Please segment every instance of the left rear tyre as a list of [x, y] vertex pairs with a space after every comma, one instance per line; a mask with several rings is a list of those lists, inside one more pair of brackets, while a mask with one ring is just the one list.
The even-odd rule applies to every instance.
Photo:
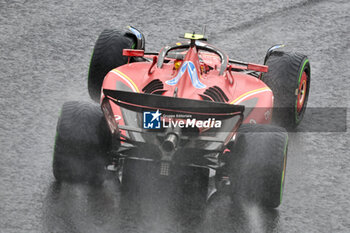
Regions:
[[108, 127], [102, 112], [99, 106], [90, 103], [73, 101], [64, 103], [58, 122], [57, 126], [53, 159], [53, 173], [57, 181], [62, 182], [87, 182], [95, 184], [100, 184], [104, 181], [105, 171], [106, 155], [111, 141]]

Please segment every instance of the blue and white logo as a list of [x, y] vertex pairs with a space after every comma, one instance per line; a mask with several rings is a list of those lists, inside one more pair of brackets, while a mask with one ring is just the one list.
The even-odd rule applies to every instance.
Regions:
[[176, 85], [186, 71], [186, 69], [191, 79], [192, 84], [194, 87], [199, 89], [207, 87], [206, 86], [206, 85], [200, 82], [195, 65], [190, 61], [185, 61], [182, 65], [177, 75], [177, 76], [170, 80], [169, 80], [165, 82], [169, 85]]
[[146, 129], [160, 129], [161, 125], [161, 121], [160, 118], [161, 114], [158, 109], [156, 112], [143, 112], [143, 128]]

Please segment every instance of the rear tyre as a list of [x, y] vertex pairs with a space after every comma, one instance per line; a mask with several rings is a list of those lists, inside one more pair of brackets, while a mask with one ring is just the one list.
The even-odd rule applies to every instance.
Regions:
[[230, 177], [233, 197], [237, 197], [245, 199], [250, 202], [254, 202], [263, 206], [275, 208], [279, 206], [282, 200], [284, 185], [287, 156], [288, 136], [286, 131], [282, 128], [276, 126], [247, 124], [248, 125], [242, 125], [238, 131], [237, 138], [231, 149], [230, 172]]
[[105, 166], [107, 153], [110, 143], [110, 135], [108, 127], [101, 110], [98, 106], [89, 103], [72, 101], [64, 103], [61, 114], [58, 121], [55, 142], [53, 160], [53, 173], [57, 181], [78, 182], [87, 182], [95, 184], [99, 184], [103, 182], [105, 174]]
[[274, 110], [272, 120], [274, 124], [290, 129], [294, 128], [299, 124], [303, 117], [306, 109], [310, 87], [311, 75], [310, 63], [306, 56], [299, 53], [278, 51], [273, 51], [267, 59], [266, 64], [269, 67], [269, 71], [260, 78], [270, 87], [274, 94]]
[[118, 30], [114, 29], [109, 29], [103, 31], [98, 38], [95, 45], [91, 58], [88, 77], [88, 88], [89, 94], [92, 99], [97, 102], [100, 100], [100, 93], [103, 81], [108, 72], [113, 69], [127, 63], [128, 58], [122, 55], [124, 49], [132, 49], [135, 45], [135, 41], [130, 35], [123, 33]]

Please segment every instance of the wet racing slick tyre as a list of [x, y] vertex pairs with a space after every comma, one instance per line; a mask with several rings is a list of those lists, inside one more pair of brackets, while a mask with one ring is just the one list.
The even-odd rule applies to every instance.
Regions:
[[87, 182], [93, 184], [100, 184], [104, 181], [107, 152], [110, 145], [111, 138], [109, 130], [101, 109], [97, 105], [89, 103], [73, 101], [64, 103], [57, 125], [53, 161], [53, 173], [57, 181], [78, 182]]
[[285, 129], [277, 126], [267, 125], [243, 124], [238, 131], [236, 140], [230, 149], [231, 151], [230, 169], [229, 173], [231, 184], [232, 198], [238, 197], [249, 202], [255, 203], [268, 208], [275, 208], [279, 206], [282, 200], [284, 185], [287, 156], [288, 139], [288, 135]]
[[124, 49], [129, 49], [134, 48], [136, 43], [132, 36], [115, 29], [109, 29], [103, 31], [98, 38], [95, 45], [91, 58], [88, 77], [88, 88], [89, 94], [92, 99], [97, 102], [100, 100], [100, 93], [103, 81], [108, 72], [115, 68], [127, 63], [128, 58], [122, 55]]
[[267, 59], [266, 64], [269, 68], [267, 73], [263, 74], [261, 79], [268, 85], [273, 92], [274, 96], [274, 108], [272, 118], [272, 122], [275, 124], [288, 129], [293, 129], [299, 124], [303, 117], [306, 109], [309, 94], [311, 77], [310, 63], [307, 56], [293, 52], [273, 51]]

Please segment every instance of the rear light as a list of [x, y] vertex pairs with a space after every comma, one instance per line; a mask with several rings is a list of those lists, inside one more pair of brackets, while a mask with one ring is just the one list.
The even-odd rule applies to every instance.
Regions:
[[115, 118], [114, 119], [114, 114], [112, 110], [108, 99], [106, 98], [105, 98], [102, 103], [101, 108], [103, 112], [108, 125], [110, 129], [112, 134], [117, 133], [119, 129], [118, 130], [118, 125]]

